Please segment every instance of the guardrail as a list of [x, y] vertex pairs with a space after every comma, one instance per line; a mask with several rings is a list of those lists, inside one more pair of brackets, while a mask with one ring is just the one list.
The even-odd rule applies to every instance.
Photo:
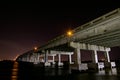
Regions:
[[89, 22], [78, 27], [73, 30], [76, 32], [87, 27], [91, 25], [96, 24], [96, 23], [111, 17], [112, 16], [117, 14], [120, 13], [120, 8], [116, 9], [104, 15], [93, 20]]

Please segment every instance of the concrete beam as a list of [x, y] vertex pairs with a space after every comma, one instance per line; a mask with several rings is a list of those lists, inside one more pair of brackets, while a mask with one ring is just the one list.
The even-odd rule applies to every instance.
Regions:
[[106, 47], [101, 46], [93, 45], [82, 43], [71, 42], [69, 43], [70, 47], [83, 49], [86, 50], [93, 50], [102, 51], [106, 51], [106, 49], [109, 50], [111, 49]]
[[50, 51], [50, 55], [54, 55], [59, 54], [67, 55], [71, 54], [72, 56], [73, 52], [69, 52], [61, 51], [52, 51], [54, 50]]

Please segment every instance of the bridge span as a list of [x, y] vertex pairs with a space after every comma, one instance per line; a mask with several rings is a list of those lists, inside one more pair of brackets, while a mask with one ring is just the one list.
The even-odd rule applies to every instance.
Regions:
[[[63, 55], [67, 56], [67, 60], [70, 64], [72, 69], [83, 70], [83, 68], [87, 69], [88, 68], [100, 68], [99, 60], [98, 57], [97, 52], [100, 51], [104, 52], [105, 57], [104, 62], [104, 67], [111, 67], [111, 63], [109, 55], [109, 51], [111, 51], [110, 47], [120, 46], [120, 8], [118, 8], [106, 14], [91, 21], [76, 28], [72, 30], [71, 29], [71, 34], [70, 32], [68, 36], [66, 33], [55, 38], [51, 40], [42, 46], [38, 47], [38, 49], [34, 50], [34, 49], [23, 54], [19, 56], [18, 56], [17, 60], [20, 61], [34, 62], [36, 64], [42, 62], [44, 62], [46, 67], [51, 65], [50, 63], [54, 64], [58, 63], [59, 66], [61, 66], [63, 65], [62, 60]], [[81, 50], [88, 50], [92, 53], [91, 58], [92, 58], [92, 62], [87, 64], [81, 62]]]

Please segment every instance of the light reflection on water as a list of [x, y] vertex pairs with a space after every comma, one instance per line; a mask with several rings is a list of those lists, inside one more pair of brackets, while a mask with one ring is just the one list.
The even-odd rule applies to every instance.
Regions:
[[59, 80], [119, 80], [120, 78], [120, 72], [119, 74], [116, 68], [112, 68], [111, 70], [109, 69], [101, 70], [97, 72], [85, 72], [73, 73], [69, 74], [69, 69], [67, 68], [63, 69], [65, 68], [55, 68], [51, 67], [41, 68], [37, 67], [37, 68], [33, 66], [33, 67], [27, 63], [25, 63], [13, 62], [13, 66], [12, 64], [13, 67], [11, 69], [11, 72], [10, 79], [6, 77], [9, 77], [8, 73], [7, 75], [6, 73], [10, 72], [10, 71], [6, 70], [11, 68], [1, 67], [3, 68], [0, 67], [1, 71], [0, 69], [0, 80], [56, 80], [56, 79]]
[[99, 70], [97, 74], [96, 72], [96, 75], [117, 75], [117, 72], [116, 68], [112, 68], [112, 69], [103, 70]]
[[119, 75], [120, 77], [120, 74], [118, 73], [116, 68], [114, 68], [110, 69], [100, 70], [97, 72], [91, 72], [83, 73], [79, 73], [75, 75], [73, 74], [74, 75], [70, 75], [72, 76], [70, 80], [73, 80], [71, 79], [76, 80], [119, 80], [120, 79]]
[[11, 78], [11, 80], [17, 80], [18, 74], [18, 62], [15, 61], [13, 65], [12, 73]]

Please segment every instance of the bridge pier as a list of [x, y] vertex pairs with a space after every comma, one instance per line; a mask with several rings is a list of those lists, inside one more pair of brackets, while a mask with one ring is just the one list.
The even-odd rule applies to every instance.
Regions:
[[92, 63], [88, 63], [88, 69], [91, 70], [98, 70], [98, 58], [97, 53], [97, 49], [94, 49], [92, 52]]
[[[81, 61], [81, 56], [80, 49], [89, 50], [91, 50], [95, 53], [92, 53], [92, 58], [93, 62], [92, 63], [88, 63], [88, 67], [87, 65], [88, 69], [93, 69], [97, 70], [99, 67], [98, 62], [97, 51], [105, 51], [106, 53], [105, 54], [105, 58], [104, 67], [111, 67], [110, 63], [111, 64], [110, 62], [109, 53], [108, 53], [110, 50], [111, 49], [106, 47], [100, 46], [87, 44], [81, 43], [70, 42], [70, 46], [74, 48], [75, 48], [75, 50], [74, 54], [76, 57], [74, 58], [76, 58], [74, 66], [75, 64], [76, 65], [76, 69], [81, 70], [82, 68], [80, 67], [86, 67], [84, 66], [79, 66], [82, 64]], [[74, 67], [72, 65], [72, 69], [73, 68], [75, 69], [75, 65]]]
[[73, 54], [73, 52], [69, 52], [61, 51], [55, 51], [51, 50], [49, 55], [47, 56], [52, 56], [52, 61], [54, 65], [55, 63], [56, 58], [55, 60], [56, 55], [58, 58], [57, 57], [58, 62], [57, 60], [58, 64], [56, 62], [56, 65], [61, 66], [63, 66], [62, 57], [62, 55], [67, 55], [69, 59], [68, 60], [69, 64], [73, 64], [72, 59], [72, 57], [71, 57]]
[[92, 54], [92, 57], [93, 63], [98, 63], [98, 61], [97, 50], [94, 50]]
[[110, 59], [109, 54], [110, 48], [106, 48], [105, 55], [105, 60], [108, 62], [110, 62]]
[[59, 52], [58, 57], [58, 66], [62, 66], [63, 64], [61, 61], [61, 54]]
[[72, 64], [73, 64], [71, 56], [71, 54], [69, 54], [69, 63]]
[[44, 65], [46, 66], [50, 66], [50, 63], [48, 61], [48, 57], [49, 51], [47, 51], [49, 50], [45, 51], [44, 62], [45, 60]]
[[[109, 54], [110, 48], [100, 46], [87, 44], [82, 43], [78, 43], [72, 42], [69, 44], [71, 45], [69, 46], [74, 48], [74, 51], [73, 52], [57, 51], [50, 51], [46, 50], [43, 56], [45, 58], [41, 58], [45, 60], [43, 61], [45, 66], [49, 66], [51, 65], [50, 63], [56, 64], [55, 63], [55, 56], [58, 56], [58, 64], [56, 65], [61, 66], [63, 66], [62, 60], [62, 56], [60, 55], [68, 55], [68, 58], [70, 59], [68, 59], [71, 69], [77, 70], [82, 71], [80, 70], [94, 69], [96, 70], [100, 68], [99, 63], [98, 65], [98, 60], [97, 51], [104, 51], [105, 53], [104, 52], [105, 58], [104, 67], [107, 68], [111, 68], [111, 66]], [[81, 58], [81, 49], [85, 50], [89, 50], [93, 51], [92, 56], [92, 63], [85, 64], [80, 61], [82, 61]], [[31, 55], [29, 54], [23, 57], [22, 58], [23, 61], [27, 61], [30, 62], [28, 61], [35, 63], [39, 63], [40, 61], [39, 53], [32, 53]], [[71, 55], [75, 56], [74, 57], [74, 64], [73, 64]], [[51, 60], [48, 60], [48, 56], [52, 56]]]
[[55, 55], [52, 55], [52, 64], [55, 64]]
[[109, 54], [110, 48], [106, 48], [106, 50], [104, 54], [105, 54], [105, 58], [104, 67], [107, 68], [111, 68], [111, 64]]
[[80, 48], [75, 48], [74, 52], [74, 56], [75, 60], [74, 59], [74, 64], [71, 64], [71, 69], [74, 70], [82, 71], [83, 70], [87, 70], [88, 69], [87, 64], [85, 64], [81, 63], [81, 55]]

